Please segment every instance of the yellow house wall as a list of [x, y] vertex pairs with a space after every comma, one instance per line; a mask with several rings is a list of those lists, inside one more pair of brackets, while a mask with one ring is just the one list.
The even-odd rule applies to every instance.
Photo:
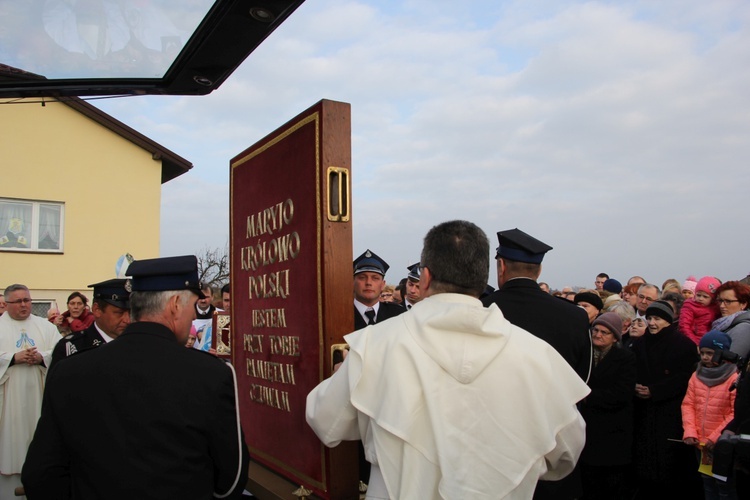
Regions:
[[2, 179], [0, 183], [0, 197], [44, 201], [65, 202], [63, 254], [24, 253], [0, 251], [0, 284], [3, 288], [12, 283], [22, 283], [31, 288], [33, 299], [55, 299], [63, 311], [65, 298], [72, 291], [80, 291], [91, 298], [89, 284], [115, 277], [115, 264], [118, 257], [127, 252], [140, 259], [159, 256], [159, 237], [161, 174], [161, 162], [152, 159], [151, 154], [62, 103], [49, 101], [43, 106], [29, 103], [0, 105], [0, 143], [2, 147]]

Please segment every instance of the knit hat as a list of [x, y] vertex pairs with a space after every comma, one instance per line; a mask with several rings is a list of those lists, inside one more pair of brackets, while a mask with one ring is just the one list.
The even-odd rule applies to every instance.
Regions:
[[651, 303], [648, 307], [645, 315], [648, 319], [649, 316], [656, 316], [661, 318], [671, 323], [674, 321], [674, 311], [669, 303], [665, 301], [659, 300]]
[[682, 290], [688, 290], [694, 293], [695, 293], [696, 289], [697, 281], [695, 277], [694, 276], [690, 276], [683, 282], [682, 286]]
[[600, 311], [603, 307], [603, 302], [599, 295], [595, 293], [591, 292], [581, 292], [576, 294], [574, 298], [574, 302], [576, 305], [580, 302], [586, 302], [592, 305]]
[[699, 348], [708, 348], [716, 350], [727, 350], [731, 347], [732, 341], [731, 337], [725, 333], [719, 330], [711, 330], [702, 337], [701, 338], [699, 344]]
[[722, 284], [717, 278], [710, 276], [705, 276], [698, 281], [695, 288], [694, 293], [698, 294], [697, 293], [701, 291], [710, 295], [713, 297], [715, 295], [716, 289]]
[[592, 324], [592, 327], [601, 324], [613, 333], [616, 337], [619, 342], [621, 340], [622, 328], [622, 321], [618, 314], [613, 312], [609, 312], [602, 314], [595, 319]]
[[616, 279], [610, 278], [605, 281], [603, 285], [603, 289], [610, 292], [615, 294], [619, 294], [622, 290], [622, 286], [620, 282]]

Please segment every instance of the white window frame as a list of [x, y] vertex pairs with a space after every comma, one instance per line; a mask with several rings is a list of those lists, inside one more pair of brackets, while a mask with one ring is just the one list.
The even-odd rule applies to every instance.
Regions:
[[[4, 247], [0, 246], [0, 252], [23, 252], [46, 253], [64, 253], [65, 210], [65, 203], [61, 202], [41, 200], [34, 200], [7, 198], [0, 197], [0, 203], [10, 203], [31, 205], [32, 209], [30, 243], [29, 248], [20, 248]], [[52, 205], [60, 208], [59, 235], [59, 249], [53, 249], [39, 248], [40, 213], [42, 205]], [[0, 228], [0, 237], [5, 235], [7, 228]]]

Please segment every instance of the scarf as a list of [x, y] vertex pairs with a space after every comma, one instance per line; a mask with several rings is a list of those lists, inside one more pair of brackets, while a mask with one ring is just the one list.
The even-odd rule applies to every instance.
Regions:
[[746, 310], [741, 310], [736, 313], [723, 317], [716, 319], [712, 324], [712, 329], [719, 330], [725, 332], [730, 326], [735, 318], [740, 314], [746, 312]]
[[594, 366], [597, 366], [604, 358], [609, 352], [613, 346], [614, 344], [609, 346], [606, 350], [601, 350], [597, 348], [594, 348], [593, 352], [593, 356]]
[[701, 364], [699, 364], [696, 370], [696, 377], [708, 387], [713, 387], [722, 383], [725, 381], [737, 371], [736, 365], [729, 363], [724, 363], [715, 367], [707, 367]]

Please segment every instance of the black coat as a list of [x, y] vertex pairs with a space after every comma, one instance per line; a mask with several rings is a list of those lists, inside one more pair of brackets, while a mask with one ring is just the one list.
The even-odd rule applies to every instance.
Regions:
[[634, 460], [638, 475], [643, 479], [663, 484], [675, 482], [688, 471], [684, 469], [686, 461], [693, 465], [692, 450], [680, 442], [683, 436], [681, 404], [687, 390], [688, 383], [698, 360], [696, 345], [678, 330], [676, 326], [670, 325], [655, 335], [647, 332], [633, 342], [632, 349], [636, 357], [637, 383], [649, 387], [652, 396], [648, 399], [634, 398], [635, 425], [634, 430], [635, 451]]
[[482, 300], [484, 305], [497, 304], [506, 319], [548, 343], [570, 364], [583, 380], [587, 380], [591, 364], [591, 344], [588, 317], [583, 309], [564, 299], [557, 298], [541, 290], [535, 281], [526, 278], [508, 280], [502, 287]]
[[633, 419], [633, 396], [636, 379], [636, 362], [635, 355], [625, 348], [613, 346], [604, 358], [593, 369], [588, 384], [592, 391], [580, 405], [580, 412], [586, 422], [586, 444], [581, 456], [581, 461], [590, 465], [601, 466], [625, 465], [631, 463], [632, 453]]
[[[500, 289], [482, 299], [482, 303], [486, 306], [497, 304], [506, 319], [548, 343], [567, 361], [583, 380], [587, 380], [591, 364], [591, 344], [588, 317], [583, 309], [564, 299], [557, 298], [541, 290], [536, 281], [528, 278], [516, 278], [505, 282]], [[563, 500], [581, 497], [580, 471], [577, 467], [570, 475], [560, 481], [539, 481], [534, 496], [534, 500]]]
[[62, 359], [92, 349], [102, 346], [107, 343], [97, 329], [94, 323], [86, 329], [82, 331], [73, 333], [68, 335], [59, 341], [54, 348], [49, 369]]
[[[405, 308], [397, 304], [381, 302], [378, 308], [378, 311], [375, 319], [377, 323], [399, 315], [407, 311]], [[354, 306], [354, 330], [359, 330], [365, 328], [367, 324], [355, 306]]]
[[132, 323], [116, 341], [56, 365], [51, 371], [44, 394], [41, 416], [22, 471], [22, 481], [29, 499], [43, 498], [174, 499], [208, 499], [234, 489], [229, 498], [240, 498], [247, 479], [247, 451], [237, 421], [234, 374], [225, 362], [209, 354], [186, 348], [177, 341], [172, 331], [159, 323]]

